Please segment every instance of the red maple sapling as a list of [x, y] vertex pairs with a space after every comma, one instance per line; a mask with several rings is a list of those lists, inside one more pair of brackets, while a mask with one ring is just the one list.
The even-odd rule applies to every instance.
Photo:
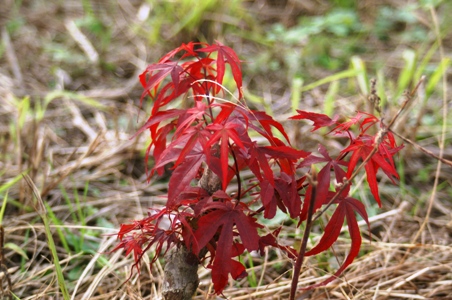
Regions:
[[[282, 125], [265, 112], [248, 109], [243, 96], [241, 63], [236, 53], [230, 48], [218, 42], [212, 45], [190, 42], [169, 52], [156, 63], [149, 65], [139, 78], [144, 90], [140, 102], [148, 95], [154, 102], [148, 119], [135, 135], [148, 130], [151, 140], [145, 156], [146, 166], [152, 151], [154, 164], [148, 174], [149, 178], [155, 173], [162, 175], [166, 166], [171, 166], [166, 207], [152, 210], [144, 219], [121, 225], [118, 235], [120, 241], [115, 250], [123, 248], [128, 254], [133, 252], [137, 270], [143, 254], [154, 245], [156, 252], [151, 264], [163, 253], [174, 247], [184, 247], [197, 257], [199, 263], [210, 269], [215, 292], [220, 295], [228, 282], [229, 274], [234, 280], [247, 276], [245, 266], [236, 259], [245, 252], [258, 251], [262, 254], [265, 247], [274, 247], [283, 251], [301, 266], [303, 255], [299, 256], [301, 250], [305, 256], [318, 254], [328, 249], [338, 239], [342, 225], [346, 219], [351, 237], [350, 251], [339, 269], [328, 279], [311, 287], [327, 284], [339, 276], [358, 254], [362, 241], [356, 217], [356, 212], [368, 223], [368, 217], [364, 206], [360, 201], [349, 196], [351, 181], [361, 162], [365, 162], [364, 167], [371, 193], [381, 207], [376, 174], [380, 168], [394, 183], [398, 176], [392, 157], [401, 149], [379, 118], [367, 113], [359, 112], [344, 123], [323, 114], [301, 111], [289, 119], [313, 121], [313, 131], [325, 127], [329, 128], [330, 134], [348, 138], [348, 144], [336, 157], [332, 157], [323, 145], [319, 145], [317, 155], [293, 147]], [[318, 244], [308, 251], [304, 249], [296, 250], [289, 246], [278, 244], [280, 228], [267, 235], [256, 217], [261, 214], [268, 219], [274, 218], [278, 210], [297, 220], [299, 226], [306, 221], [316, 221], [311, 214], [331, 206], [336, 207]], [[225, 99], [224, 79], [227, 64], [229, 65], [238, 93]], [[211, 189], [201, 184], [195, 185], [206, 169], [217, 186]], [[244, 189], [242, 175], [243, 170], [250, 170], [254, 176]], [[369, 128], [382, 128], [375, 134], [371, 134]], [[169, 227], [160, 226], [163, 220], [171, 222]], [[317, 174], [309, 173], [314, 164], [318, 170]], [[301, 174], [298, 169], [306, 169]]]

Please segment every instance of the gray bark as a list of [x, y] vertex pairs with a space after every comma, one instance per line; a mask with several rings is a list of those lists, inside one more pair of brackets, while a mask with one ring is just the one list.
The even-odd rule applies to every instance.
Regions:
[[[191, 300], [199, 284], [199, 280], [197, 272], [198, 268], [198, 258], [186, 248], [183, 243], [166, 255], [166, 262], [164, 272], [163, 290], [162, 295], [165, 300]], [[203, 175], [197, 185], [204, 189], [210, 194], [212, 194], [221, 188], [221, 181], [219, 177], [206, 167], [204, 171]], [[201, 250], [201, 255], [205, 254], [205, 250]]]

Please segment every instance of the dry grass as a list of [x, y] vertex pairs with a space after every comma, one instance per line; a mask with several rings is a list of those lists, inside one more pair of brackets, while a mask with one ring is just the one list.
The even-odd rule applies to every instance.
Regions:
[[[164, 205], [165, 180], [146, 183], [143, 162], [143, 152], [147, 143], [146, 134], [136, 139], [129, 138], [147, 116], [137, 108], [141, 90], [137, 83], [137, 75], [146, 65], [146, 61], [154, 61], [163, 53], [179, 43], [180, 36], [151, 46], [146, 19], [152, 17], [153, 6], [144, 1], [100, 1], [93, 7], [97, 18], [108, 27], [108, 37], [93, 32], [75, 22], [88, 17], [81, 1], [66, 1], [60, 5], [43, 1], [24, 1], [20, 7], [12, 0], [8, 0], [0, 6], [0, 23], [2, 38], [0, 61], [0, 198], [5, 208], [2, 224], [4, 229], [0, 276], [4, 298], [9, 289], [20, 299], [62, 299], [43, 219], [48, 218], [68, 291], [73, 299], [157, 299], [163, 272], [162, 261], [158, 261], [151, 270], [148, 264], [143, 264], [141, 274], [132, 274], [130, 281], [124, 283], [129, 276], [133, 259], [120, 253], [108, 253], [116, 244], [115, 233], [120, 224], [145, 215], [149, 207]], [[405, 166], [405, 186], [401, 189], [382, 186], [386, 206], [372, 217], [371, 240], [363, 243], [362, 254], [340, 279], [325, 287], [300, 293], [298, 299], [452, 299], [452, 216], [450, 168], [440, 166], [435, 174], [436, 162], [408, 147], [406, 154], [410, 159]], [[232, 284], [223, 294], [230, 299], [287, 299], [290, 288], [291, 262], [279, 252], [270, 251], [263, 257], [247, 256], [244, 261], [254, 260], [248, 272], [255, 275], [255, 288], [247, 278]], [[335, 257], [341, 261], [346, 253], [349, 240], [346, 233], [328, 258], [310, 258], [299, 282], [300, 288], [318, 282], [335, 269]], [[201, 282], [196, 299], [214, 299], [209, 273], [203, 268], [199, 268]], [[438, 129], [432, 138], [423, 140], [422, 145], [433, 152], [451, 156], [450, 149], [439, 147], [436, 139], [450, 138], [450, 133], [442, 134]], [[233, 35], [231, 41], [244, 51], [260, 48]], [[299, 237], [292, 227], [285, 227], [283, 236], [287, 243], [297, 242]], [[262, 9], [260, 19], [275, 18], [275, 10]], [[218, 18], [220, 24], [238, 22], [225, 13]], [[38, 190], [36, 196], [21, 174], [27, 174]], [[305, 7], [293, 6], [298, 9], [314, 10], [316, 1], [305, 1]], [[418, 181], [418, 169], [423, 169], [428, 174], [426, 181]], [[313, 92], [307, 103], [314, 106], [319, 95]], [[257, 91], [265, 76], [258, 76], [253, 81]], [[418, 126], [417, 132], [423, 135], [433, 128]], [[285, 96], [272, 95], [270, 101], [275, 104]], [[249, 8], [257, 8], [262, 1], [250, 1]], [[451, 99], [444, 82], [444, 99]], [[282, 12], [294, 13], [289, 4]], [[273, 83], [281, 88], [285, 83]], [[313, 243], [319, 237], [313, 234]]]

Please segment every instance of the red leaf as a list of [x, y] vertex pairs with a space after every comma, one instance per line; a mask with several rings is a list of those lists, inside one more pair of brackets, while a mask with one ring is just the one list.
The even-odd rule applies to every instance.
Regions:
[[163, 167], [154, 167], [150, 175], [148, 169], [148, 161], [150, 154], [151, 147], [154, 146], [153, 156], [156, 163], [159, 161], [162, 154], [165, 150], [167, 145], [167, 138], [169, 133], [175, 128], [175, 124], [172, 122], [160, 128], [156, 133], [151, 132], [151, 137], [152, 141], [148, 147], [146, 151], [145, 160], [145, 169], [146, 173], [149, 176], [153, 174], [154, 168], [160, 176], [163, 175], [164, 169]]
[[[313, 155], [309, 155], [298, 167], [309, 167], [313, 164], [327, 162], [319, 172], [318, 175], [317, 195], [316, 202], [319, 205], [323, 205], [326, 201], [328, 192], [330, 188], [331, 180], [331, 169], [333, 169], [335, 173], [336, 182], [341, 183], [346, 176], [345, 171], [341, 167], [341, 165], [347, 165], [347, 162], [341, 161], [333, 160], [329, 155], [326, 149], [323, 145], [319, 144], [318, 148], [319, 152], [323, 157], [318, 157]], [[306, 217], [308, 207], [304, 206], [301, 220], [305, 220], [304, 217]], [[310, 194], [307, 194], [307, 198], [305, 200], [310, 198]]]
[[259, 247], [259, 237], [257, 231], [258, 225], [255, 219], [244, 214], [243, 210], [241, 205], [235, 205], [229, 201], [227, 202], [214, 202], [206, 205], [204, 209], [207, 213], [200, 218], [198, 222], [198, 228], [194, 234], [197, 242], [194, 246], [194, 251], [197, 255], [201, 249], [219, 232], [219, 236], [212, 268], [212, 278], [215, 290], [218, 295], [227, 284], [229, 272], [235, 276], [240, 273], [240, 269], [236, 269], [231, 263], [233, 239], [233, 231], [236, 226], [244, 247], [249, 251], [257, 250]]
[[[185, 131], [185, 135], [183, 136], [184, 140], [189, 136], [188, 140], [184, 146], [178, 157], [177, 161], [175, 163], [174, 167], [176, 167], [185, 160], [186, 157], [196, 145], [201, 145], [204, 150], [207, 140], [203, 130], [201, 128], [202, 124], [198, 124], [200, 125], [188, 129]], [[179, 144], [177, 140], [172, 143], [173, 144]]]
[[213, 131], [213, 134], [208, 142], [207, 141], [206, 148], [207, 150], [211, 148], [217, 141], [221, 140], [220, 146], [221, 148], [220, 155], [222, 174], [222, 187], [224, 191], [228, 184], [227, 178], [229, 165], [228, 166], [229, 148], [229, 139], [231, 139], [241, 148], [245, 149], [245, 148], [235, 128], [239, 127], [239, 124], [231, 123], [226, 123], [225, 125], [221, 124], [211, 124], [206, 127], [206, 130]]
[[[157, 258], [162, 252], [164, 243], [168, 244], [163, 253], [164, 253], [174, 245], [177, 240], [172, 229], [166, 231], [159, 228], [159, 223], [164, 215], [167, 214], [167, 210], [162, 209], [141, 220], [132, 222], [134, 224], [122, 224], [119, 233], [117, 234], [120, 241], [118, 244], [111, 252], [118, 250], [122, 248], [125, 250], [127, 255], [133, 252], [135, 262], [132, 267], [136, 267], [138, 272], [140, 271], [139, 265], [143, 255], [152, 245], [157, 244], [155, 249], [156, 255], [151, 261], [151, 265], [155, 262]], [[174, 218], [177, 220], [177, 216]]]
[[134, 138], [142, 132], [147, 129], [156, 124], [159, 124], [165, 120], [179, 116], [185, 113], [185, 110], [174, 109], [170, 109], [165, 111], [160, 111], [150, 117], [149, 118], [145, 124], [130, 138]]
[[[379, 168], [382, 168], [385, 173], [393, 180], [392, 177], [399, 178], [399, 177], [394, 165], [391, 165], [386, 159], [387, 152], [381, 154], [377, 151], [372, 157], [369, 162], [365, 165], [365, 169], [369, 186], [371, 191], [373, 195], [380, 207], [381, 207], [381, 202], [378, 191], [378, 184], [376, 174]], [[364, 135], [359, 138], [354, 140], [354, 142], [345, 149], [340, 152], [343, 153], [352, 152], [352, 155], [350, 159], [347, 177], [350, 177], [358, 163], [359, 159], [365, 160], [372, 151], [374, 147], [374, 144], [370, 136]], [[380, 152], [382, 150], [379, 148]]]
[[230, 265], [231, 271], [231, 276], [234, 280], [238, 280], [246, 277], [249, 274], [246, 272], [246, 268], [243, 265], [243, 264], [235, 260], [231, 259], [230, 261], [231, 267]]
[[277, 203], [276, 201], [274, 188], [270, 183], [270, 182], [265, 180], [265, 181], [260, 182], [260, 186], [261, 190], [260, 194], [262, 203], [265, 208], [264, 215], [265, 219], [271, 219], [276, 215], [277, 207]]
[[194, 123], [194, 122], [202, 120], [204, 115], [205, 115], [207, 107], [205, 103], [197, 101], [196, 100], [195, 107], [185, 110], [186, 113], [179, 118], [176, 132], [175, 133], [176, 136], [182, 132], [188, 127]]
[[202, 151], [199, 152], [187, 157], [182, 164], [179, 165], [173, 172], [169, 182], [168, 189], [168, 200], [166, 206], [168, 209], [172, 209], [179, 204], [175, 201], [178, 196], [189, 186], [191, 182], [196, 176], [201, 165], [205, 158], [205, 157]]
[[[216, 82], [222, 85], [225, 72], [225, 63], [229, 64], [231, 68], [233, 77], [236, 83], [239, 93], [239, 99], [243, 98], [242, 97], [242, 79], [241, 64], [240, 60], [234, 50], [224, 45], [218, 42], [214, 45], [210, 45], [203, 48], [196, 50], [199, 52], [207, 52], [211, 53], [216, 51], [218, 52], [217, 59], [217, 71]], [[217, 93], [221, 87], [217, 86]]]
[[307, 119], [312, 121], [315, 123], [313, 124], [314, 128], [310, 131], [314, 131], [320, 128], [330, 126], [336, 124], [337, 116], [335, 119], [331, 119], [331, 118], [324, 114], [321, 114], [310, 112], [299, 110], [297, 110], [298, 114], [298, 115], [290, 117], [289, 119], [295, 119], [293, 120], [300, 119]]
[[306, 157], [311, 153], [300, 150], [297, 150], [291, 147], [287, 146], [264, 146], [266, 147], [262, 147], [262, 152], [268, 155], [273, 158], [296, 160], [302, 158]]
[[[337, 278], [353, 261], [359, 253], [362, 239], [361, 240], [360, 230], [356, 219], [355, 212], [359, 213], [366, 222], [370, 231], [370, 226], [368, 221], [368, 217], [363, 204], [356, 199], [349, 197], [340, 197], [334, 202], [339, 204], [338, 205], [330, 220], [325, 228], [323, 235], [317, 246], [304, 254], [307, 256], [316, 255], [328, 249], [336, 241], [340, 234], [341, 228], [346, 218], [351, 239], [351, 247], [350, 251], [342, 265], [334, 274], [334, 275], [322, 282], [306, 288], [309, 289], [325, 285]], [[336, 194], [330, 191], [329, 197], [330, 199]]]
[[[331, 247], [334, 242], [336, 241], [339, 236], [341, 229], [342, 225], [343, 225], [346, 213], [346, 206], [340, 204], [336, 209], [324, 230], [324, 234], [323, 234], [321, 239], [318, 244], [314, 248], [304, 254], [307, 256], [318, 254], [326, 250]], [[333, 193], [330, 192], [330, 194], [335, 194]]]
[[235, 257], [241, 255], [245, 250], [245, 248], [242, 243], [233, 243], [233, 245], [231, 249], [231, 257]]
[[[282, 202], [287, 209], [291, 218], [296, 218], [299, 216], [301, 209], [301, 200], [297, 190], [297, 183], [295, 179], [293, 174], [291, 175], [281, 172], [280, 177], [275, 179], [275, 190], [277, 191], [280, 198]], [[281, 205], [278, 207], [284, 211], [285, 211]]]
[[351, 120], [344, 122], [335, 127], [333, 130], [334, 131], [340, 132], [347, 131], [351, 128], [350, 127], [356, 124], [362, 119], [363, 115], [361, 112], [357, 112], [356, 116], [349, 119]]
[[270, 184], [274, 186], [274, 175], [269, 163], [268, 159], [263, 151], [263, 147], [259, 147], [255, 141], [248, 147], [249, 157], [247, 163], [249, 167], [256, 177], [262, 182], [262, 177], [261, 170], [263, 173], [264, 177]]
[[184, 57], [191, 56], [195, 57], [199, 55], [194, 51], [194, 46], [196, 45], [200, 45], [201, 43], [190, 42], [187, 44], [183, 43], [181, 46], [169, 52], [165, 55], [159, 60], [159, 63], [164, 63], [168, 61], [181, 51], [186, 51], [186, 52], [182, 57], [183, 59]]
[[272, 127], [276, 128], [284, 137], [290, 145], [290, 140], [282, 125], [276, 121], [270, 116], [264, 112], [260, 111], [246, 111], [245, 114], [247, 118], [251, 121], [258, 121], [260, 126], [264, 127], [264, 130], [258, 126], [251, 123], [250, 126], [260, 134], [265, 137], [274, 145], [274, 137], [272, 131]]
[[[145, 96], [148, 94], [151, 95], [152, 90], [154, 90], [170, 73], [175, 90], [178, 90], [179, 86], [179, 78], [181, 73], [184, 72], [183, 67], [179, 66], [177, 62], [167, 62], [165, 63], [160, 63], [149, 65], [143, 73], [139, 75], [139, 79], [144, 89], [140, 100], [140, 104]], [[155, 74], [152, 74], [156, 71], [159, 71]], [[148, 80], [147, 78], [148, 74], [150, 76]]]

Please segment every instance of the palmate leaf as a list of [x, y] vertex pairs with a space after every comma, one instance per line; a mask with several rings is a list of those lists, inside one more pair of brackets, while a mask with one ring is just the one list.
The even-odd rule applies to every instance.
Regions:
[[[154, 64], [148, 66], [144, 72], [140, 74], [139, 79], [144, 89], [140, 101], [141, 105], [143, 98], [147, 95], [152, 95], [152, 91], [170, 74], [174, 85], [176, 90], [178, 89], [179, 85], [180, 74], [184, 71], [182, 67], [176, 62], [170, 62]], [[146, 78], [149, 76], [149, 79]]]
[[[335, 211], [325, 228], [324, 233], [316, 246], [304, 254], [310, 256], [318, 254], [330, 248], [338, 238], [343, 224], [346, 219], [351, 239], [351, 244], [350, 251], [345, 260], [340, 267], [334, 274], [334, 275], [322, 282], [308, 287], [305, 289], [309, 289], [325, 285], [337, 278], [353, 261], [359, 253], [361, 244], [362, 241], [358, 224], [355, 213], [360, 214], [367, 224], [370, 232], [370, 226], [364, 205], [359, 200], [346, 196], [341, 196], [348, 194], [349, 188], [345, 189], [334, 203], [338, 204]], [[327, 201], [333, 198], [336, 193], [332, 192], [328, 193]]]
[[198, 228], [194, 234], [195, 238], [197, 242], [194, 246], [194, 253], [196, 254], [209, 243], [216, 234], [219, 233], [218, 241], [216, 247], [214, 260], [212, 266], [212, 280], [214, 284], [215, 291], [220, 294], [228, 282], [228, 274], [236, 275], [243, 273], [243, 265], [235, 263], [231, 263], [231, 258], [234, 253], [232, 252], [234, 228], [238, 228], [237, 229], [244, 247], [247, 251], [259, 250], [259, 236], [256, 228], [263, 227], [257, 223], [255, 218], [248, 216], [244, 213], [242, 205], [236, 205], [229, 200], [224, 202], [216, 202], [210, 203], [204, 206], [205, 214], [198, 220]]
[[[311, 154], [303, 160], [303, 162], [299, 164], [298, 168], [307, 167], [311, 167], [312, 164], [322, 163], [326, 163], [319, 172], [317, 176], [317, 180], [318, 182], [317, 187], [316, 202], [322, 204], [326, 201], [331, 182], [331, 170], [332, 168], [335, 174], [335, 178], [337, 183], [342, 183], [344, 179], [347, 176], [345, 171], [341, 168], [348, 165], [348, 163], [342, 160], [335, 160], [331, 158], [324, 146], [320, 144], [318, 150], [322, 157], [315, 156]], [[305, 221], [307, 214], [307, 205], [305, 205], [300, 219]], [[308, 202], [305, 199], [305, 204], [309, 203], [310, 193], [307, 193]]]
[[224, 191], [228, 184], [227, 178], [229, 165], [228, 166], [229, 148], [229, 139], [233, 140], [239, 148], [245, 149], [245, 148], [235, 128], [241, 126], [235, 123], [229, 122], [225, 124], [211, 124], [206, 127], [206, 130], [213, 132], [212, 135], [206, 145], [206, 149], [209, 150], [212, 146], [220, 141], [220, 155], [222, 175], [222, 187]]
[[[155, 125], [157, 125], [169, 119], [173, 119], [187, 112], [185, 110], [175, 109], [169, 109], [167, 110], [158, 112], [150, 117], [146, 122], [132, 137], [133, 138], [134, 138], [147, 129], [149, 129]], [[158, 126], [154, 126], [154, 131], [156, 131]]]
[[313, 126], [315, 127], [310, 131], [315, 131], [319, 129], [320, 128], [330, 126], [336, 124], [337, 117], [334, 119], [332, 119], [326, 115], [317, 113], [303, 111], [301, 110], [297, 110], [298, 115], [293, 116], [289, 118], [293, 120], [304, 119], [310, 120], [314, 122]]
[[258, 126], [251, 122], [249, 126], [261, 135], [266, 138], [270, 142], [272, 146], [276, 145], [274, 141], [276, 139], [272, 132], [272, 127], [277, 129], [284, 137], [290, 145], [290, 140], [281, 123], [276, 121], [270, 116], [264, 112], [260, 111], [246, 111], [245, 116], [247, 121], [258, 121]]
[[[398, 179], [399, 177], [394, 165], [387, 161], [387, 153], [380, 153], [380, 149], [376, 152], [365, 166], [365, 169], [369, 186], [372, 194], [381, 208], [381, 201], [379, 196], [377, 179], [376, 175], [379, 168], [381, 168], [394, 183], [394, 178]], [[349, 167], [347, 173], [347, 177], [350, 177], [354, 170], [360, 160], [365, 160], [374, 149], [373, 137], [365, 135], [359, 138], [354, 140], [353, 143], [340, 152], [344, 154], [348, 152], [352, 153], [349, 163]]]
[[159, 61], [159, 63], [165, 63], [169, 61], [177, 54], [182, 51], [185, 51], [181, 58], [182, 59], [186, 57], [197, 57], [198, 53], [194, 50], [194, 47], [198, 45], [203, 45], [203, 43], [198, 43], [190, 41], [190, 42], [186, 44], [184, 43], [183, 42], [181, 46], [174, 49], [163, 56]]
[[173, 172], [169, 182], [168, 189], [168, 200], [166, 206], [169, 209], [177, 209], [179, 203], [175, 202], [176, 198], [188, 187], [189, 187], [191, 182], [196, 176], [201, 165], [205, 160], [205, 156], [202, 150], [197, 151], [194, 149], [191, 154], [187, 156], [183, 163], [179, 164]]
[[[140, 271], [139, 266], [143, 255], [151, 246], [156, 245], [156, 255], [151, 261], [151, 265], [155, 262], [159, 255], [165, 253], [178, 241], [174, 233], [175, 227], [170, 230], [164, 230], [159, 227], [159, 223], [165, 215], [167, 215], [169, 211], [165, 209], [157, 210], [153, 213], [150, 213], [148, 217], [138, 221], [134, 221], [130, 224], [122, 224], [117, 235], [120, 241], [116, 247], [109, 252], [113, 252], [122, 248], [126, 251], [126, 255], [133, 253], [135, 263], [131, 266], [136, 268], [139, 273]], [[177, 216], [173, 219], [177, 222], [178, 217]], [[163, 246], [166, 242], [166, 247], [164, 250]]]
[[[234, 50], [224, 45], [219, 42], [215, 43], [217, 44], [207, 46], [197, 50], [199, 52], [209, 52], [207, 53], [218, 52], [216, 64], [217, 66], [217, 75], [215, 81], [220, 84], [223, 84], [223, 80], [225, 72], [225, 64], [227, 63], [230, 65], [233, 77], [239, 92], [239, 99], [243, 98], [242, 97], [242, 77], [241, 64], [240, 60]], [[217, 93], [221, 87], [217, 85]]]

